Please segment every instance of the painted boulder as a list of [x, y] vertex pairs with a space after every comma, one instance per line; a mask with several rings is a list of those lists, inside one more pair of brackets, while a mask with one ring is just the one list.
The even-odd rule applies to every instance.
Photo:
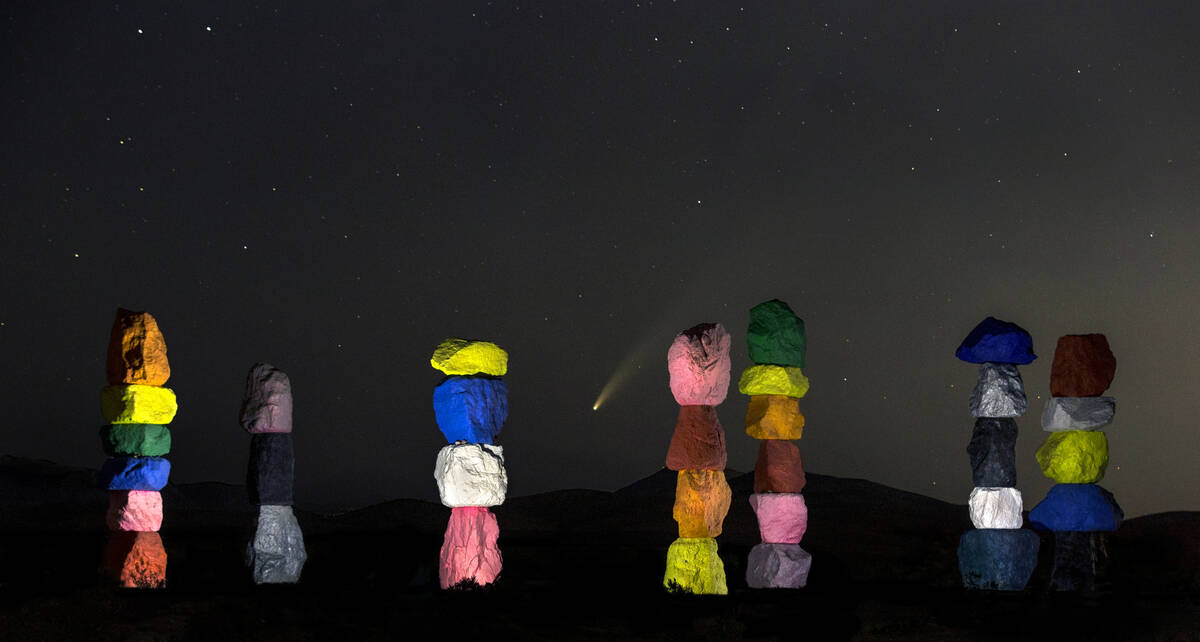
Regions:
[[507, 417], [508, 409], [507, 386], [503, 380], [478, 377], [450, 376], [434, 389], [433, 402], [436, 421], [448, 442], [453, 443], [461, 441], [472, 443], [492, 444], [496, 435], [500, 432]]
[[673, 509], [673, 517], [678, 523], [680, 538], [711, 538], [720, 535], [731, 501], [731, 490], [727, 482], [723, 471], [699, 470], [681, 470], [677, 476], [676, 497]]
[[985, 363], [980, 365], [978, 381], [969, 399], [969, 409], [972, 416], [995, 418], [1016, 417], [1025, 413], [1027, 409], [1027, 401], [1020, 375], [1017, 367], [1010, 364]]
[[175, 393], [167, 388], [136, 384], [123, 384], [105, 387], [101, 391], [101, 412], [106, 421], [111, 424], [127, 424], [131, 423], [164, 425], [171, 423], [178, 409]]
[[1023, 504], [1021, 492], [1015, 488], [982, 488], [976, 487], [971, 492], [968, 505], [972, 524], [978, 529], [1020, 529], [1023, 524]]
[[1103, 431], [1090, 431], [1068, 430], [1051, 433], [1035, 453], [1039, 466], [1046, 477], [1063, 484], [1084, 484], [1096, 482], [1103, 478], [1108, 460], [1108, 450], [1107, 437]]
[[799, 440], [802, 436], [805, 419], [799, 409], [799, 403], [796, 398], [783, 395], [757, 395], [751, 397], [746, 413], [745, 422], [747, 435], [758, 440], [774, 439]]
[[1018, 431], [1017, 423], [1011, 418], [978, 418], [976, 422], [967, 450], [973, 473], [973, 486], [987, 488], [1016, 486], [1016, 464], [1015, 447]]
[[153, 316], [145, 312], [136, 312], [118, 308], [110, 334], [106, 366], [108, 383], [112, 385], [137, 384], [152, 386], [163, 386], [171, 375], [165, 340]]
[[746, 581], [749, 588], [802, 588], [806, 586], [813, 557], [797, 544], [761, 543], [752, 548], [747, 559]]
[[804, 322], [791, 309], [786, 302], [776, 299], [758, 304], [751, 309], [747, 337], [749, 356], [755, 364], [770, 364], [795, 367], [802, 369], [806, 367], [806, 334]]
[[103, 573], [123, 588], [161, 588], [166, 585], [167, 555], [158, 532], [140, 531], [116, 531], [110, 533], [105, 549], [102, 564]]
[[808, 513], [803, 494], [797, 493], [756, 493], [751, 495], [749, 501], [756, 515], [762, 542], [782, 544], [799, 544], [806, 530]]
[[1105, 336], [1101, 334], [1088, 334], [1084, 335], [1067, 335], [1059, 338], [1050, 374], [1050, 387], [1052, 395], [1058, 397], [1085, 397], [1101, 395], [1111, 384], [1115, 375], [1116, 361]]
[[963, 586], [972, 589], [1018, 591], [1025, 588], [1036, 566], [1040, 540], [1037, 534], [1027, 529], [972, 529], [962, 535], [957, 553]]
[[443, 505], [453, 508], [467, 506], [495, 506], [504, 503], [507, 487], [507, 480], [502, 447], [484, 444], [452, 444], [439, 450], [434, 473]]
[[169, 461], [160, 457], [114, 457], [106, 460], [97, 474], [97, 480], [100, 487], [112, 491], [138, 490], [147, 491], [159, 491], [167, 484], [171, 466]]
[[762, 440], [760, 444], [754, 472], [754, 493], [800, 493], [806, 485], [806, 478], [799, 449], [791, 440]]
[[703, 323], [695, 326], [678, 334], [669, 349], [667, 357], [670, 388], [677, 403], [682, 406], [693, 405], [718, 405], [725, 400], [729, 388], [731, 363], [730, 358], [731, 336], [720, 323]]
[[727, 456], [725, 436], [715, 408], [711, 406], [681, 406], [679, 415], [666, 458], [666, 467], [673, 471], [690, 470], [703, 470], [724, 471], [727, 461]]
[[275, 433], [291, 433], [293, 425], [293, 400], [291, 383], [287, 374], [266, 363], [259, 363], [252, 366], [247, 376], [243, 401], [240, 413], [240, 424], [246, 432], [252, 434]]
[[155, 424], [110, 424], [100, 428], [100, 439], [105, 452], [110, 457], [130, 456], [143, 457], [160, 457], [169, 453], [171, 445], [171, 434], [168, 427]]
[[130, 491], [114, 491], [109, 493], [109, 507], [106, 516], [106, 523], [109, 531], [159, 531], [163, 520], [163, 504], [161, 494], [157, 491], [128, 490]]
[[435, 349], [430, 361], [432, 367], [448, 375], [482, 375], [500, 377], [507, 373], [508, 353], [493, 342], [470, 340], [452, 337], [443, 340]]
[[1089, 484], [1057, 484], [1052, 486], [1046, 497], [1029, 512], [1030, 523], [1037, 529], [1055, 531], [1116, 531], [1125, 515], [1110, 492], [1097, 485]]
[[962, 342], [956, 351], [956, 357], [967, 362], [980, 364], [989, 362], [1003, 364], [1015, 364], [1019, 365], [1031, 363], [1036, 357], [1032, 349], [1032, 339], [1029, 333], [1018, 325], [991, 317], [987, 317], [974, 328]]
[[289, 505], [293, 504], [294, 456], [292, 433], [260, 433], [252, 435], [250, 453], [248, 460], [246, 486], [249, 500], [252, 505]]
[[728, 591], [723, 563], [718, 555], [717, 540], [709, 538], [678, 538], [669, 546], [667, 558], [667, 566], [663, 581], [664, 587], [670, 591], [697, 594], [713, 594], [726, 595]]
[[286, 584], [299, 582], [304, 565], [307, 559], [307, 554], [302, 533], [291, 506], [285, 505], [264, 505], [259, 508], [257, 526], [254, 537], [247, 545], [246, 563], [251, 570], [254, 584]]
[[740, 393], [752, 396], [763, 395], [783, 395], [796, 398], [803, 398], [809, 389], [809, 380], [799, 368], [770, 365], [755, 365], [745, 370], [739, 380], [738, 388]]
[[1115, 397], [1051, 397], [1047, 402], [1041, 418], [1042, 429], [1049, 432], [1068, 430], [1096, 430], [1112, 423], [1115, 415]]
[[481, 586], [490, 584], [496, 580], [502, 569], [502, 556], [497, 544], [499, 530], [496, 518], [487, 508], [475, 506], [453, 508], [445, 533], [439, 559], [439, 581], [441, 588], [445, 589], [469, 583]]

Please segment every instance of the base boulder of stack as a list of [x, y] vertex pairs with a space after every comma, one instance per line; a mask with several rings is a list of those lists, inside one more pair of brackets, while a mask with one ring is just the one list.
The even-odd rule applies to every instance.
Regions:
[[958, 552], [959, 566], [964, 586], [971, 589], [1002, 590], [1023, 590], [1036, 566], [1040, 540], [1035, 532], [1024, 529], [976, 529], [965, 532], [961, 537]]
[[668, 551], [666, 572], [662, 583], [667, 590], [697, 594], [715, 594], [726, 595], [728, 591], [724, 566], [718, 554], [717, 540], [709, 538], [679, 538], [672, 543]]
[[477, 506], [453, 507], [445, 533], [439, 559], [439, 580], [441, 588], [446, 589], [468, 582], [481, 586], [488, 585], [495, 581], [502, 569], [502, 556], [497, 544], [499, 530], [496, 518], [487, 508]]
[[252, 570], [255, 584], [288, 583], [298, 583], [307, 556], [302, 533], [291, 506], [264, 505], [259, 508], [257, 529], [254, 537], [247, 547], [247, 564]]
[[746, 581], [749, 588], [801, 588], [806, 586], [812, 560], [812, 556], [797, 544], [761, 543], [752, 548], [747, 560]]
[[163, 588], [166, 582], [167, 555], [158, 532], [121, 531], [110, 532], [102, 562], [102, 571], [124, 588]]

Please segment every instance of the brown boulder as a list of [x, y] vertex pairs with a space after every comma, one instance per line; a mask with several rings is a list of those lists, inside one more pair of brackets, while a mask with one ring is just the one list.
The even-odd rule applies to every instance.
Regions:
[[708, 470], [723, 471], [727, 462], [725, 435], [714, 406], [687, 405], [681, 407], [676, 427], [671, 440], [666, 460], [666, 467], [671, 470]]
[[133, 384], [161, 386], [171, 377], [165, 340], [153, 316], [145, 312], [135, 312], [119, 308], [111, 330], [107, 359], [107, 378], [110, 385]]
[[1088, 397], [1102, 395], [1111, 384], [1115, 375], [1116, 359], [1111, 351], [1105, 335], [1096, 333], [1083, 335], [1065, 335], [1058, 339], [1050, 375], [1051, 394], [1055, 397]]
[[805, 420], [799, 409], [799, 399], [783, 395], [755, 395], [750, 398], [745, 420], [747, 436], [760, 440], [773, 439], [793, 440], [801, 438]]
[[799, 448], [791, 441], [775, 439], [761, 441], [754, 473], [754, 493], [774, 492], [779, 493], [801, 493], [806, 483], [806, 478], [802, 464]]
[[161, 588], [165, 586], [166, 578], [167, 555], [158, 532], [139, 532], [127, 531], [110, 533], [104, 554], [102, 566], [103, 572], [121, 586], [127, 588]]
[[673, 508], [673, 516], [679, 527], [679, 538], [713, 538], [721, 535], [724, 519], [728, 512], [731, 501], [731, 490], [722, 471], [698, 470], [684, 470], [678, 472], [675, 504]]

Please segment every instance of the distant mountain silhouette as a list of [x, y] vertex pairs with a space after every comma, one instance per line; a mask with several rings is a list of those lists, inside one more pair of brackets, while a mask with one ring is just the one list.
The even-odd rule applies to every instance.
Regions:
[[[801, 544], [814, 555], [814, 580], [822, 573], [855, 582], [909, 583], [941, 588], [958, 586], [956, 550], [960, 535], [972, 527], [965, 507], [868, 481], [809, 473], [804, 493], [809, 511], [809, 528]], [[617, 573], [654, 575], [661, 572], [661, 558], [678, 533], [672, 514], [677, 472], [663, 469], [614, 491], [568, 489], [512, 498], [494, 510], [501, 524], [501, 546], [516, 568], [531, 568], [527, 582], [551, 582], [561, 575], [563, 560], [575, 556], [612, 567]], [[95, 487], [93, 470], [10, 456], [0, 456], [0, 533], [76, 531], [98, 537], [103, 533], [107, 494]], [[1171, 512], [1130, 519], [1112, 537], [1113, 581], [1169, 591], [1200, 589], [1200, 512]], [[321, 564], [321, 538], [362, 543], [358, 548], [329, 544], [327, 555], [367, 555], [358, 566], [398, 563], [375, 551], [386, 541], [435, 553], [450, 510], [437, 503], [411, 499], [398, 499], [335, 515], [319, 515], [298, 511], [305, 533], [314, 536], [314, 568]], [[240, 485], [206, 482], [168, 485], [164, 490], [164, 533], [182, 542], [192, 532], [220, 532], [235, 542], [253, 529], [254, 511]], [[748, 499], [753, 489], [753, 474], [726, 471], [734, 498], [718, 542], [731, 578], [743, 572], [746, 553], [761, 539]], [[1038, 573], [1047, 574], [1051, 536], [1043, 533], [1044, 551]], [[428, 581], [429, 567], [403, 570], [418, 583]]]

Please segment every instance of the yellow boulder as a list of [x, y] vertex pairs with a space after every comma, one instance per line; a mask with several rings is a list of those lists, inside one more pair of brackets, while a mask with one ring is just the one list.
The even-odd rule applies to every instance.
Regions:
[[1088, 484], [1097, 482], [1103, 478], [1108, 460], [1108, 445], [1105, 433], [1100, 431], [1069, 430], [1053, 432], [1036, 451], [1036, 458], [1045, 476], [1059, 483]]
[[774, 365], [756, 365], [746, 369], [742, 374], [738, 386], [739, 391], [743, 394], [754, 396], [759, 395], [784, 395], [789, 397], [798, 398], [804, 397], [809, 388], [809, 381], [800, 368]]
[[468, 340], [457, 338], [447, 338], [437, 346], [431, 358], [431, 366], [447, 375], [471, 375], [480, 374], [494, 376], [506, 375], [508, 356], [507, 352], [492, 342]]
[[799, 404], [796, 398], [783, 395], [756, 395], [751, 397], [745, 418], [746, 432], [752, 438], [761, 440], [772, 439], [796, 440], [801, 438], [805, 420], [799, 409]]
[[673, 515], [679, 526], [679, 535], [683, 538], [711, 538], [722, 534], [723, 521], [727, 514], [731, 503], [731, 491], [722, 470], [680, 470], [677, 477], [676, 499], [673, 509]]
[[176, 396], [172, 390], [162, 387], [134, 384], [107, 386], [101, 390], [101, 411], [106, 421], [111, 424], [150, 424], [165, 425], [172, 421], [177, 411]]
[[672, 543], [668, 551], [666, 571], [663, 582], [664, 587], [671, 591], [698, 594], [727, 595], [728, 591], [723, 563], [718, 555], [716, 540], [709, 538], [679, 538]]

